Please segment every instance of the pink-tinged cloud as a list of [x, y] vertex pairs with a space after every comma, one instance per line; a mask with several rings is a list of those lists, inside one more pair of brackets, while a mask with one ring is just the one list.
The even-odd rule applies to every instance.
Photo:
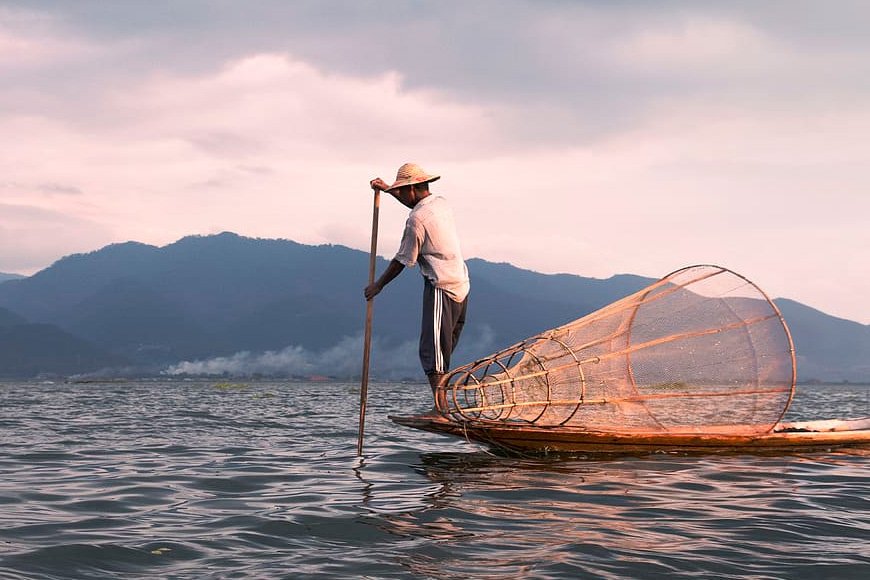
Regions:
[[[68, 232], [91, 226], [93, 247], [130, 239], [161, 245], [186, 235], [231, 230], [245, 235], [290, 238], [307, 243], [340, 243], [367, 250], [371, 208], [370, 177], [392, 179], [399, 164], [412, 160], [444, 176], [433, 188], [452, 200], [467, 254], [546, 272], [566, 272], [603, 277], [626, 271], [655, 277], [692, 263], [720, 263], [748, 276], [774, 296], [787, 296], [840, 316], [870, 323], [863, 299], [870, 291], [863, 253], [870, 246], [866, 168], [870, 107], [865, 80], [870, 74], [870, 46], [857, 23], [863, 10], [853, 5], [834, 11], [801, 4], [811, 17], [774, 7], [693, 4], [651, 8], [645, 3], [602, 4], [516, 1], [498, 3], [500, 19], [487, 19], [470, 7], [457, 11], [434, 1], [403, 4], [403, 27], [351, 3], [329, 17], [318, 5], [262, 2], [264, 18], [224, 3], [205, 13], [181, 3], [172, 22], [160, 21], [146, 5], [125, 6], [110, 14], [84, 7], [80, 13], [55, 6], [45, 12], [0, 11], [0, 185], [0, 203], [50, 212], [68, 219], [57, 226]], [[381, 254], [389, 256], [395, 249], [407, 211], [386, 198], [381, 211]], [[40, 256], [54, 243], [56, 258], [81, 248], [62, 237], [41, 242]], [[28, 221], [14, 212], [4, 219], [22, 231]], [[29, 62], [8, 57], [23, 48], [32, 48]], [[9, 251], [0, 270], [20, 270]]]
[[63, 213], [32, 206], [0, 203], [0, 266], [0, 270], [31, 274], [43, 268], [59, 258], [58, 247], [63, 247], [67, 254], [93, 251], [112, 236], [101, 224]]

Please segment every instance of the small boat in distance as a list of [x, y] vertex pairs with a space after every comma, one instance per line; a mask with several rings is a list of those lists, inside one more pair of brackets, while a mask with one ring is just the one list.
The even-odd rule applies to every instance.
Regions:
[[424, 415], [390, 418], [400, 425], [454, 435], [513, 451], [602, 452], [793, 450], [870, 444], [870, 418], [781, 423], [794, 395], [796, 379], [795, 352], [790, 332], [778, 308], [753, 282], [725, 268], [708, 264], [680, 269], [645, 288], [584, 317], [525, 340], [492, 355], [450, 371], [438, 394], [439, 412]]

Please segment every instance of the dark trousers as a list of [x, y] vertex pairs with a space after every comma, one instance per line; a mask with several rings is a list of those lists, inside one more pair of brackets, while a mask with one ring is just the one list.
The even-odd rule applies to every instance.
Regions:
[[427, 376], [434, 374], [444, 374], [450, 367], [450, 358], [456, 346], [465, 323], [468, 299], [467, 297], [461, 302], [454, 301], [442, 290], [435, 287], [429, 280], [424, 278], [424, 287], [421, 331], [419, 353], [420, 359], [423, 369]]

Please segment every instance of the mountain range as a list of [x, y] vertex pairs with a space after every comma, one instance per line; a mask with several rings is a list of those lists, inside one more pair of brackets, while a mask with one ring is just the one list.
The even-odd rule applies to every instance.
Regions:
[[[349, 377], [360, 374], [365, 303], [362, 291], [368, 276], [368, 253], [337, 245], [310, 246], [287, 240], [246, 238], [228, 232], [210, 236], [189, 236], [162, 248], [135, 242], [110, 245], [94, 252], [68, 256], [30, 277], [0, 280], [0, 376], [14, 377], [87, 375], [204, 374], [323, 375]], [[452, 366], [479, 358], [535, 334], [571, 321], [650, 284], [652, 279], [628, 274], [599, 279], [563, 274], [549, 275], [473, 258], [468, 263], [473, 285], [467, 326]], [[836, 318], [787, 298], [776, 302], [790, 327], [797, 348], [799, 380], [860, 382], [870, 379], [870, 326]], [[406, 272], [389, 285], [375, 301], [371, 376], [386, 378], [420, 378], [416, 349], [422, 284], [417, 272]], [[378, 258], [378, 273], [386, 266], [386, 260]]]

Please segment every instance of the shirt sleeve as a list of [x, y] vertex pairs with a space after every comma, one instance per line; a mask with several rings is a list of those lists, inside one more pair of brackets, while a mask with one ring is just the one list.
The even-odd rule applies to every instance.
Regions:
[[410, 269], [416, 265], [423, 239], [421, 228], [415, 220], [409, 218], [406, 222], [405, 227], [399, 249], [394, 259]]

